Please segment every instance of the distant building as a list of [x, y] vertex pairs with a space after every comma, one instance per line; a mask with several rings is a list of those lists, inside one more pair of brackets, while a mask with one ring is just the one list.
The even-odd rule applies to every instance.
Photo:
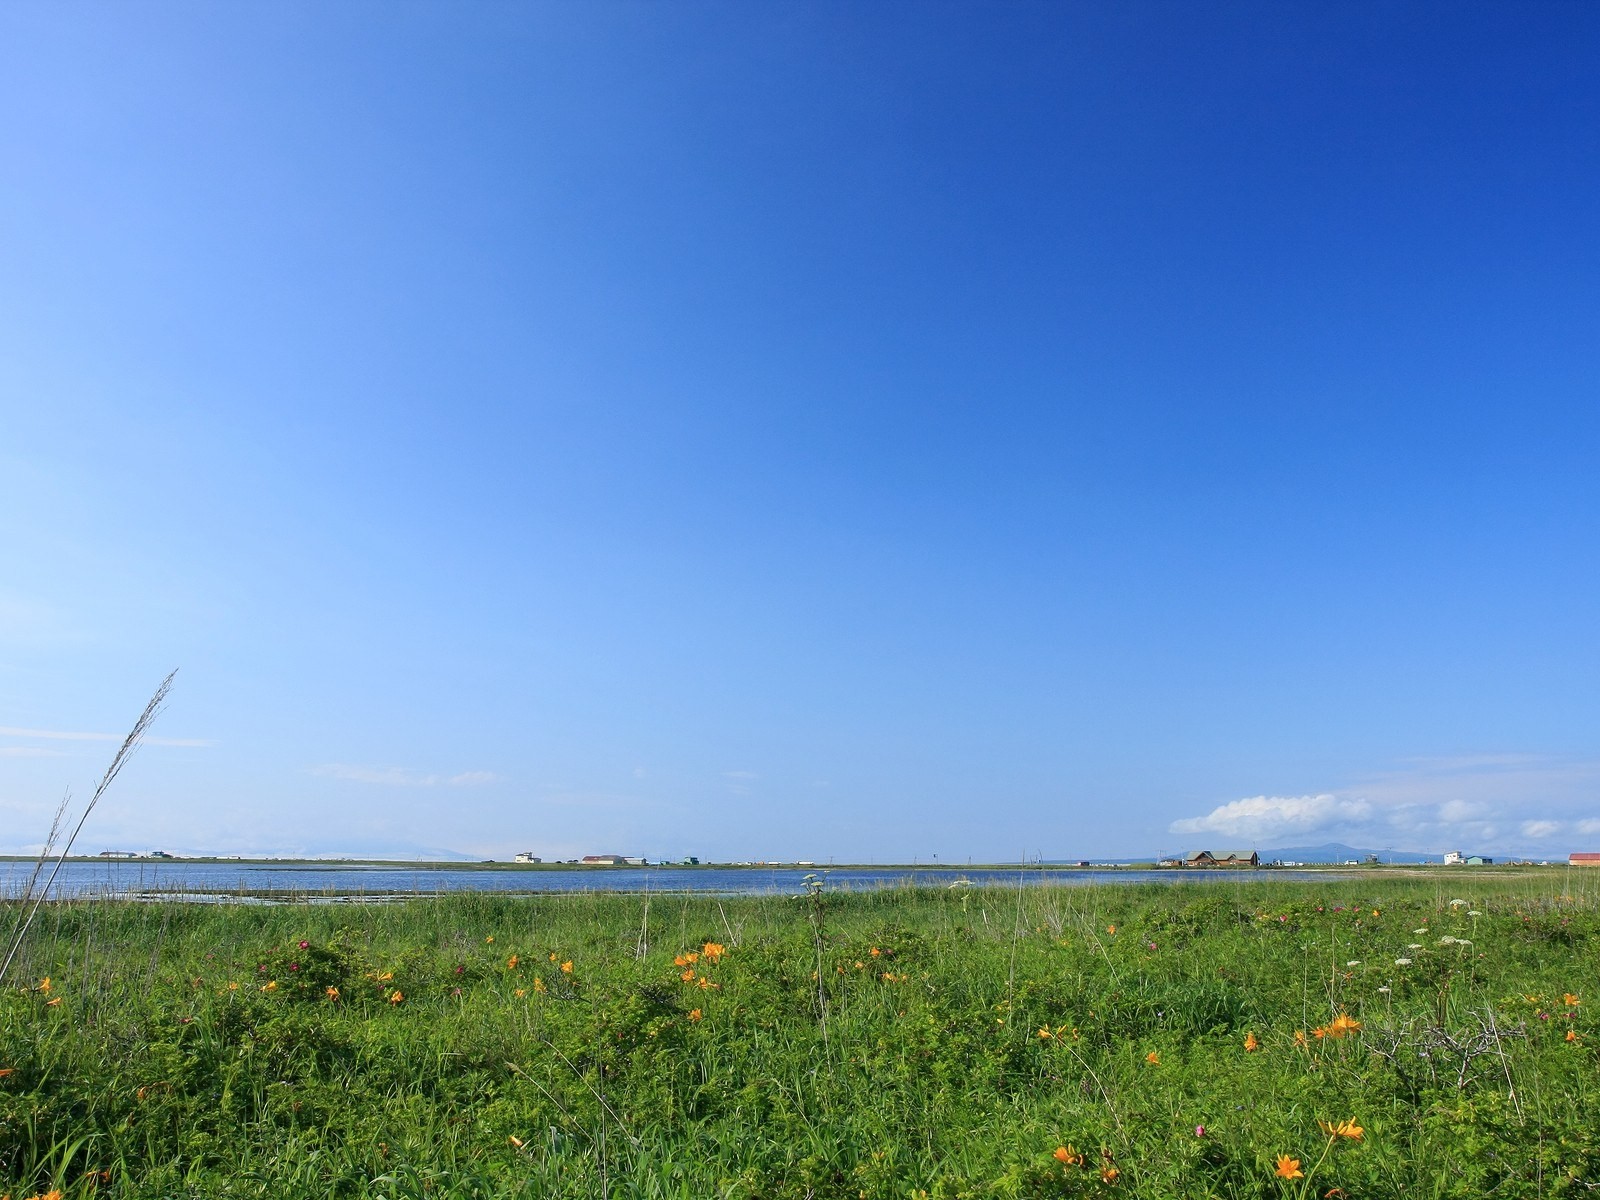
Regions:
[[542, 858], [530, 852], [520, 852], [514, 855], [514, 862], [519, 863], [528, 863], [533, 864], [542, 863]]
[[1184, 857], [1183, 866], [1194, 868], [1229, 867], [1259, 867], [1259, 856], [1257, 851], [1232, 850], [1228, 851], [1216, 851], [1200, 850], [1188, 854]]
[[581, 865], [603, 865], [612, 866], [623, 865], [626, 861], [623, 855], [609, 854], [587, 855], [580, 860]]
[[1467, 865], [1492, 865], [1494, 861], [1492, 857], [1477, 855], [1472, 855], [1467, 857], [1465, 861]]
[[1592, 852], [1574, 852], [1569, 854], [1569, 866], [1577, 866], [1600, 867], [1600, 853]]
[[1465, 856], [1460, 850], [1446, 852], [1443, 857], [1443, 861], [1445, 865], [1462, 865], [1465, 861]]

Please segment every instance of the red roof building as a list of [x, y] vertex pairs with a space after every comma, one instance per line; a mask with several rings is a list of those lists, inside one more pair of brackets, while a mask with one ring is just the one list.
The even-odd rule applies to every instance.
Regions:
[[1600, 853], [1590, 852], [1574, 852], [1569, 855], [1569, 866], [1589, 866], [1600, 867]]

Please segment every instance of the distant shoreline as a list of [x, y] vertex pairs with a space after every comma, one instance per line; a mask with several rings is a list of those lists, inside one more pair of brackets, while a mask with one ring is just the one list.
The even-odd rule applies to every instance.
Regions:
[[[896, 870], [958, 874], [968, 871], [1012, 871], [1069, 875], [1082, 872], [1133, 871], [1160, 871], [1178, 876], [1206, 877], [1233, 874], [1246, 878], [1283, 871], [1335, 871], [1342, 875], [1396, 872], [1439, 871], [1454, 875], [1482, 872], [1503, 873], [1567, 867], [1567, 863], [1474, 865], [1429, 863], [1395, 863], [1361, 864], [1296, 862], [1293, 867], [1264, 865], [1257, 867], [1159, 868], [1153, 860], [1086, 864], [993, 862], [960, 864], [907, 862], [759, 863], [703, 863], [591, 864], [564, 862], [523, 863], [500, 861], [432, 860], [374, 858], [301, 858], [212, 856], [130, 857], [104, 858], [97, 854], [68, 856], [64, 862], [78, 864], [134, 864], [145, 866], [208, 864], [330, 870], [352, 867], [410, 868], [428, 870], [507, 872], [591, 871], [598, 874], [641, 870], [687, 872], [744, 870], [749, 871], [805, 871]], [[38, 860], [34, 855], [0, 855], [2, 863], [31, 863]]]

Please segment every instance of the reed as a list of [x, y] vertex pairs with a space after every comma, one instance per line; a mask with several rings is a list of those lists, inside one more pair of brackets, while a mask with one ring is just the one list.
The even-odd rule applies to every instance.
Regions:
[[[173, 670], [160, 684], [112, 759], [58, 854], [55, 849], [70, 803], [70, 791], [66, 793], [55, 811], [47, 838], [24, 888], [4, 957], [0, 962], [0, 985], [2, 985], [31, 925], [88, 818], [138, 747], [144, 735], [161, 711], [177, 672]], [[53, 864], [42, 884], [38, 881], [53, 857]]]

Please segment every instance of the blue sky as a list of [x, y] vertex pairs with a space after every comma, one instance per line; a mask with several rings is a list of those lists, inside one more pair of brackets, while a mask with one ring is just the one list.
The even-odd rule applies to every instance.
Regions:
[[1552, 855], [1600, 845], [1600, 655], [1594, 618], [1600, 559], [1600, 95], [1593, 5], [741, 4], [226, 5], [17, 3], [0, 10], [0, 819], [0, 850], [36, 845], [65, 787], [86, 796], [118, 736], [168, 669], [181, 667], [168, 712], [86, 831], [83, 847], [289, 853], [643, 854], [858, 860], [1067, 858], [1341, 839], [1366, 846]]

